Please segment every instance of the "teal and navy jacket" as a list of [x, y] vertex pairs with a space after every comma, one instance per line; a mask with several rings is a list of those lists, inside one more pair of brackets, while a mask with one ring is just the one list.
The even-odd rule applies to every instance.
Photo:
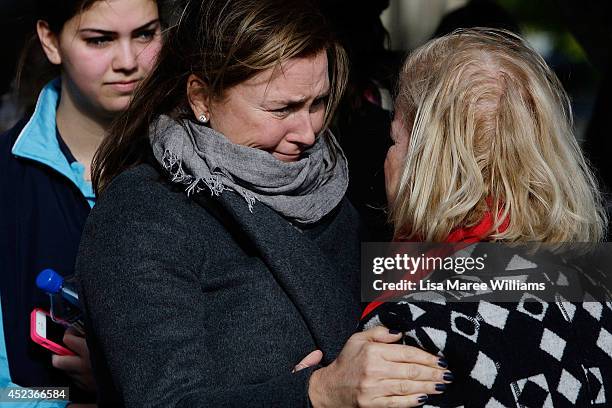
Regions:
[[[76, 161], [63, 141], [56, 128], [56, 112], [60, 95], [60, 84], [58, 79], [47, 85], [41, 92], [34, 112], [30, 118], [22, 120], [13, 128], [0, 136], [0, 273], [1, 321], [4, 336], [0, 340], [0, 388], [14, 384], [31, 387], [40, 386], [70, 386], [70, 381], [63, 373], [51, 366], [51, 352], [30, 340], [29, 313], [37, 306], [48, 310], [49, 302], [48, 297], [34, 285], [36, 276], [42, 269], [52, 268], [64, 275], [72, 275], [83, 224], [95, 200], [91, 184], [83, 178], [84, 166]], [[46, 403], [39, 405], [35, 403], [30, 406], [53, 407], [66, 405]], [[75, 387], [70, 387], [71, 397], [78, 396], [79, 390]]]

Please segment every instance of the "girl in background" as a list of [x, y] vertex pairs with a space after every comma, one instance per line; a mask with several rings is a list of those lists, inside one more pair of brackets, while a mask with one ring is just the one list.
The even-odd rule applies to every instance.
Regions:
[[84, 221], [95, 202], [95, 195], [91, 185], [91, 161], [112, 120], [127, 107], [136, 88], [153, 66], [160, 46], [160, 23], [157, 2], [153, 0], [81, 0], [51, 1], [45, 0], [38, 4], [43, 17], [36, 24], [36, 34], [47, 59], [55, 68], [57, 78], [48, 83], [41, 91], [34, 112], [0, 137], [0, 260], [0, 289], [2, 310], [0, 330], [0, 386], [71, 386], [71, 399], [85, 398], [95, 390], [85, 339], [67, 331], [64, 342], [77, 356], [49, 356], [49, 351], [30, 341], [29, 314], [34, 307], [48, 308], [48, 297], [35, 287], [35, 277], [43, 268], [52, 268], [65, 276], [73, 273], [75, 257]]

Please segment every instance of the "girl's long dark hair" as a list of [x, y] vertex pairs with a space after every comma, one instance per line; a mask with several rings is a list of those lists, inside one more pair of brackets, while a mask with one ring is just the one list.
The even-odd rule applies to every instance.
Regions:
[[34, 27], [25, 41], [17, 63], [15, 80], [19, 97], [19, 103], [27, 112], [33, 110], [38, 95], [45, 84], [54, 78], [60, 75], [60, 66], [51, 64], [46, 57], [39, 41], [35, 26], [37, 20], [43, 20], [47, 22], [51, 31], [58, 36], [66, 22], [76, 15], [85, 11], [99, 0], [38, 0], [36, 4], [33, 21]]

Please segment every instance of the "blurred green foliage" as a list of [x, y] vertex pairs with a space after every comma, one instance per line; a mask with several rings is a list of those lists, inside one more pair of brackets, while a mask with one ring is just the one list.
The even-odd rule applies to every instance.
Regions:
[[559, 6], [552, 0], [497, 0], [497, 3], [512, 15], [519, 23], [520, 28], [524, 35], [529, 36], [529, 34], [545, 32], [551, 40], [555, 51], [561, 54], [573, 63], [588, 63], [586, 53], [567, 28], [567, 24], [563, 20], [562, 16], [559, 12]]

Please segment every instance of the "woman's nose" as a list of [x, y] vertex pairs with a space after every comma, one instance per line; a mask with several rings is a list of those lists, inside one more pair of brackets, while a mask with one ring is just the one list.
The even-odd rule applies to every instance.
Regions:
[[137, 70], [138, 64], [138, 59], [137, 50], [132, 45], [129, 41], [125, 41], [119, 43], [114, 56], [112, 68], [116, 71], [122, 71], [130, 73]]
[[304, 112], [303, 114], [299, 115], [299, 121], [293, 130], [287, 138], [288, 141], [294, 143], [304, 146], [308, 147], [313, 145], [315, 141], [316, 134], [313, 125], [313, 119], [312, 114], [308, 112]]

